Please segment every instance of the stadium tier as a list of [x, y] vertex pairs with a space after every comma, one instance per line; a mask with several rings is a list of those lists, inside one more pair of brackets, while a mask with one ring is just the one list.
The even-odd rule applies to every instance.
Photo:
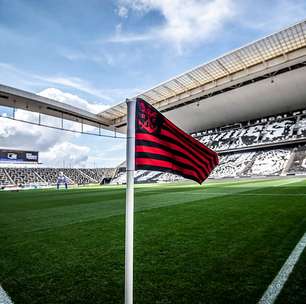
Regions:
[[250, 147], [256, 147], [279, 144], [284, 144], [288, 142], [299, 142], [306, 138], [306, 111], [297, 111], [299, 112], [288, 113], [280, 115], [268, 117], [253, 121], [244, 122], [230, 126], [199, 132], [192, 135], [203, 143], [215, 150], [219, 152], [225, 152], [229, 150], [233, 151]]
[[[230, 126], [225, 126], [192, 134], [197, 139], [209, 147], [219, 152], [220, 162], [219, 166], [211, 174], [210, 178], [247, 177], [289, 175], [299, 175], [306, 174], [306, 139], [306, 111], [304, 110], [262, 118], [252, 121], [241, 122]], [[182, 180], [182, 178], [173, 174], [141, 170], [135, 173], [135, 183], [163, 182], [168, 182]], [[111, 182], [113, 184], [121, 184], [126, 183], [126, 173], [121, 171]]]
[[37, 183], [41, 183], [45, 182], [35, 171], [34, 169], [28, 168], [7, 168], [5, 169], [10, 178], [16, 185], [30, 184]]
[[80, 169], [74, 168], [16, 168], [2, 167], [0, 170], [0, 186], [2, 187], [15, 185], [20, 186], [43, 185], [55, 185], [60, 174], [62, 171], [65, 178], [66, 176], [69, 185], [76, 184], [81, 185], [94, 183], [96, 184], [103, 183], [105, 179], [109, 180], [113, 175], [116, 169], [108, 168]]

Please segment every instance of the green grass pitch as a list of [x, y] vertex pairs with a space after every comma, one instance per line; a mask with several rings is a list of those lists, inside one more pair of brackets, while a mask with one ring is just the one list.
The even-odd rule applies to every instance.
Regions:
[[[306, 181], [301, 178], [282, 179], [209, 182], [202, 185], [188, 184], [138, 185], [135, 190], [135, 228], [134, 299], [136, 303], [256, 303], [260, 298], [306, 230]], [[124, 285], [124, 231], [125, 189], [122, 185], [81, 189], [57, 190], [35, 190], [0, 193], [0, 283], [15, 303], [74, 303], [123, 303]], [[276, 303], [306, 303], [306, 279], [305, 273], [306, 253], [305, 250]]]

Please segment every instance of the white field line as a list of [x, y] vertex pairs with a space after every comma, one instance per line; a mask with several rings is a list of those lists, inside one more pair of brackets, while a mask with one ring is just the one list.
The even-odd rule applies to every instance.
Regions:
[[306, 246], [306, 233], [305, 233], [296, 246], [284, 264], [275, 278], [269, 286], [258, 303], [261, 304], [273, 304], [278, 296], [287, 280], [299, 259], [303, 251]]
[[[238, 193], [232, 192], [234, 193], [227, 192], [229, 193], [217, 192], [206, 192], [208, 193], [202, 192], [204, 193], [189, 193], [187, 194], [194, 195], [203, 195], [201, 196], [210, 195], [219, 195], [223, 194], [226, 195], [245, 196], [290, 196], [306, 196], [306, 193], [293, 194], [289, 194], [283, 193], [285, 194], [279, 193], [280, 194], [272, 193]], [[185, 192], [179, 192], [182, 193], [187, 193]]]
[[13, 304], [12, 300], [10, 298], [1, 286], [0, 284], [0, 304]]

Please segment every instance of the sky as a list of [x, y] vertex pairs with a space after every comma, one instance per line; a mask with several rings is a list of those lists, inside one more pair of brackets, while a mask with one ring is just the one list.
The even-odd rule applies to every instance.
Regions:
[[[215, 58], [223, 54], [302, 20], [306, 19], [306, 0], [113, 0], [42, 0], [0, 0], [0, 83], [32, 92], [97, 113], [159, 83]], [[40, 162], [47, 166], [98, 167], [115, 167], [125, 159], [125, 141], [121, 139], [113, 139], [77, 134], [28, 125], [0, 117], [0, 147], [5, 147], [40, 151]], [[16, 114], [19, 118], [35, 119], [33, 114], [18, 110]]]

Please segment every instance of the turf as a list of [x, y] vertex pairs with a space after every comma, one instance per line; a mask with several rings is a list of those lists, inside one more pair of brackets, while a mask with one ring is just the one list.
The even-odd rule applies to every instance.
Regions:
[[[275, 179], [271, 180], [251, 180], [207, 183], [202, 186], [191, 184], [176, 184], [137, 186], [135, 210], [135, 254], [134, 291], [135, 303], [256, 303], [260, 298], [306, 230], [306, 182], [302, 179]], [[124, 291], [124, 222], [125, 190], [123, 186], [62, 190], [33, 190], [18, 192], [0, 192], [0, 283], [15, 303], [122, 303]], [[305, 266], [305, 252], [278, 299], [279, 303], [305, 303], [303, 270]]]

